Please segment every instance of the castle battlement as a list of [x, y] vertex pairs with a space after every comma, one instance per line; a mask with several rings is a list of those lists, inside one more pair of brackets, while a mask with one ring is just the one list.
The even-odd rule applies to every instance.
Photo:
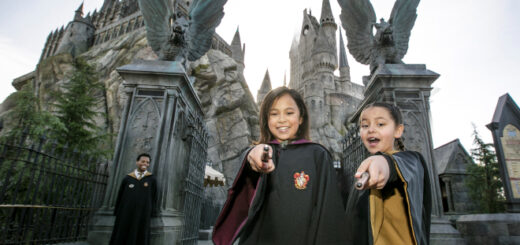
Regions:
[[110, 24], [98, 30], [96, 30], [94, 40], [94, 46], [108, 41], [130, 32], [140, 29], [144, 27], [144, 21], [142, 15], [140, 11], [139, 11], [131, 15], [121, 19], [116, 22]]
[[[123, 0], [119, 1], [109, 0], [105, 0], [100, 12], [95, 11], [91, 15], [89, 12], [85, 18], [81, 17], [82, 13], [82, 5], [77, 11], [74, 20], [70, 23], [77, 22], [92, 26], [96, 29], [91, 39], [93, 40], [87, 45], [91, 48], [137, 30], [144, 30], [144, 20], [136, 0]], [[41, 54], [39, 62], [47, 58], [55, 55], [58, 48], [63, 40], [63, 34], [69, 28], [70, 24], [65, 28], [57, 29], [49, 34]], [[212, 40], [212, 48], [220, 51], [232, 57], [232, 50], [230, 45], [221, 37], [215, 33]], [[182, 4], [178, 6], [180, 10], [186, 13], [188, 12], [188, 6]], [[180, 1], [185, 4], [189, 4], [190, 0], [185, 3]]]

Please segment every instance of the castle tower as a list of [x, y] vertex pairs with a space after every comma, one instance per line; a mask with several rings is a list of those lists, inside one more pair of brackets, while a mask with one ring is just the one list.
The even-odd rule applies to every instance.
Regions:
[[299, 83], [295, 89], [299, 92], [305, 97], [305, 93], [304, 88], [313, 78], [314, 68], [312, 60], [312, 50], [315, 44], [315, 40], [317, 36], [320, 26], [319, 22], [316, 19], [309, 11], [309, 15], [305, 8], [303, 16], [302, 28], [301, 30], [298, 48], [299, 58], [301, 63], [299, 68], [301, 72], [297, 75], [301, 76], [298, 79]]
[[245, 44], [242, 45], [240, 37], [239, 29], [237, 26], [237, 29], [233, 38], [231, 45], [232, 58], [237, 62], [239, 66], [238, 68], [238, 72], [243, 74], [243, 73], [245, 66], [244, 62], [245, 52]]
[[83, 4], [84, 6], [83, 1], [81, 4], [75, 12], [74, 22], [75, 21], [80, 21], [84, 18], [82, 17], [83, 15]]
[[315, 69], [315, 75], [318, 80], [323, 83], [323, 88], [330, 91], [335, 91], [334, 80], [334, 71], [337, 67], [337, 53], [336, 36], [337, 26], [334, 20], [329, 0], [323, 0], [320, 21], [320, 30], [318, 36], [314, 45], [312, 57], [313, 61], [313, 66]]
[[92, 46], [94, 38], [95, 28], [93, 24], [91, 23], [90, 18], [83, 18], [83, 2], [75, 12], [75, 16], [73, 21], [69, 22], [54, 54], [65, 53], [70, 53], [74, 57], [88, 50]]
[[337, 61], [336, 34], [337, 26], [334, 21], [329, 0], [323, 0], [319, 30], [313, 46], [311, 54], [312, 68], [312, 73], [313, 79], [309, 80], [305, 82], [305, 93], [304, 97], [310, 108], [311, 122], [311, 127], [316, 128], [321, 128], [331, 120], [330, 105], [327, 94], [336, 92], [334, 71], [337, 67]]
[[298, 42], [295, 36], [294, 38], [289, 52], [290, 64], [290, 75], [289, 88], [296, 89], [299, 87], [301, 76], [301, 62], [299, 57], [298, 46]]
[[340, 79], [350, 81], [350, 68], [348, 63], [346, 51], [344, 42], [342, 36], [341, 27], [339, 31], [340, 39], [340, 44], [339, 61], [339, 65]]
[[268, 70], [267, 69], [261, 86], [257, 94], [257, 104], [259, 108], [261, 104], [266, 95], [272, 88], [272, 87]]

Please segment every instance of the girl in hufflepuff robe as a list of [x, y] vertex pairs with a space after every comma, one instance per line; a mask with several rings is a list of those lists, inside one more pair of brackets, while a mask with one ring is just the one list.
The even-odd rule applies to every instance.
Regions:
[[[344, 229], [345, 218], [343, 206], [336, 180], [335, 172], [330, 154], [323, 146], [309, 141], [309, 121], [307, 109], [300, 95], [294, 90], [283, 87], [270, 91], [264, 99], [260, 111], [260, 140], [257, 145], [247, 150], [244, 154], [241, 168], [228, 194], [228, 198], [214, 227], [213, 240], [215, 244], [231, 244], [238, 239], [238, 244], [343, 244], [346, 240]], [[266, 149], [268, 156], [260, 160]]]
[[[401, 138], [404, 128], [402, 117], [399, 108], [391, 104], [378, 102], [369, 105], [364, 108], [360, 116], [360, 135], [365, 147], [373, 155], [362, 162], [356, 173], [355, 177], [360, 178], [363, 172], [370, 172], [370, 177], [361, 190], [350, 193], [347, 208], [347, 224], [345, 231], [348, 235], [351, 244], [368, 245], [401, 244], [405, 245], [412, 244], [429, 244], [431, 205], [431, 195], [428, 171], [423, 158], [419, 152], [406, 151]], [[379, 168], [380, 172], [369, 171], [373, 168]]]

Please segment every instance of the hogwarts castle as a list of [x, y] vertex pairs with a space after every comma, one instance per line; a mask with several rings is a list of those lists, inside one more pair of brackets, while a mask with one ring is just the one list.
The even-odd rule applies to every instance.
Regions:
[[[49, 109], [52, 105], [51, 91], [59, 90], [69, 80], [68, 76], [73, 70], [72, 63], [73, 57], [80, 57], [94, 65], [99, 76], [99, 82], [105, 85], [105, 93], [96, 95], [98, 102], [96, 110], [107, 115], [96, 118], [96, 125], [106, 129], [107, 133], [116, 135], [119, 130], [120, 119], [126, 98], [122, 86], [122, 79], [115, 69], [137, 60], [152, 60], [157, 58], [147, 43], [144, 22], [137, 0], [105, 0], [100, 10], [83, 15], [83, 3], [78, 7], [72, 20], [64, 27], [60, 27], [50, 33], [43, 47], [39, 62], [35, 70], [13, 80], [13, 86], [18, 90], [28, 84], [32, 86], [43, 108]], [[258, 138], [258, 111], [243, 74], [244, 69], [245, 45], [241, 41], [238, 28], [230, 44], [217, 34], [213, 36], [212, 49], [203, 57], [190, 65], [191, 74], [195, 79], [194, 85], [205, 110], [206, 123], [210, 136], [208, 147], [208, 162], [232, 179], [235, 174], [234, 160], [245, 147]], [[14, 103], [9, 97], [3, 104], [0, 117], [4, 117]], [[178, 1], [181, 11], [187, 12], [191, 1]], [[6, 128], [10, 124], [6, 118]]]
[[[338, 46], [336, 40], [338, 27], [333, 16], [329, 0], [323, 0], [319, 22], [311, 11], [304, 10], [301, 31], [298, 40], [294, 40], [289, 53], [290, 57], [290, 78], [289, 87], [297, 90], [303, 97], [308, 107], [311, 120], [311, 139], [324, 145], [339, 159], [342, 151], [339, 141], [346, 132], [347, 119], [353, 115], [363, 98], [364, 86], [351, 82], [345, 46], [339, 29], [339, 57], [338, 53]], [[259, 105], [265, 95], [271, 88], [269, 75], [267, 71], [257, 96]], [[339, 63], [339, 76], [335, 75]]]
[[[60, 59], [65, 55], [99, 58], [103, 67], [97, 67], [102, 75], [101, 80], [106, 76], [107, 93], [99, 107], [100, 112], [106, 110], [109, 114], [108, 119], [104, 120], [100, 118], [98, 124], [105, 126], [110, 133], [117, 133], [121, 107], [117, 87], [121, 84], [112, 82], [115, 75], [111, 73], [117, 68], [116, 64], [123, 65], [135, 59], [149, 59], [155, 56], [149, 49], [146, 44], [121, 46], [121, 41], [132, 39], [144, 41], [145, 30], [143, 19], [136, 0], [105, 0], [99, 11], [83, 15], [83, 4], [78, 7], [72, 21], [65, 27], [58, 28], [50, 33], [42, 50], [39, 63], [36, 70], [14, 80], [12, 85], [18, 89], [31, 82], [36, 92], [44, 101], [46, 96], [41, 87], [57, 87], [61, 78], [57, 77], [51, 82], [45, 76], [44, 71], [50, 60]], [[298, 40], [294, 40], [290, 52], [291, 66], [289, 87], [296, 89], [302, 94], [309, 107], [312, 123], [311, 138], [327, 147], [335, 156], [338, 161], [342, 150], [339, 140], [346, 132], [345, 126], [347, 118], [354, 112], [363, 97], [363, 86], [351, 82], [346, 53], [341, 35], [339, 41], [339, 55], [336, 39], [338, 28], [332, 13], [329, 0], [324, 0], [320, 19], [315, 18], [310, 11], [304, 10], [301, 33]], [[232, 59], [236, 66], [237, 75], [244, 83], [243, 87], [248, 88], [243, 74], [244, 70], [245, 45], [241, 42], [238, 28], [230, 45], [216, 33], [213, 38], [212, 49]], [[257, 98], [257, 104], [260, 104], [263, 97], [271, 88], [269, 75], [267, 73]], [[219, 151], [218, 155], [208, 160], [217, 165], [223, 160], [221, 156], [228, 155]], [[179, 7], [184, 11], [188, 9], [191, 1], [182, 1]], [[249, 128], [255, 128], [254, 119], [247, 119]], [[257, 138], [253, 137], [241, 143], [247, 144]], [[194, 85], [203, 84], [204, 78], [200, 78]], [[253, 131], [245, 133], [250, 136], [259, 134]], [[199, 94], [203, 102], [207, 95]], [[335, 75], [339, 64], [339, 76]], [[117, 57], [116, 52], [124, 56]], [[253, 99], [249, 94], [246, 99]], [[107, 67], [107, 63], [115, 62]], [[200, 73], [202, 69], [194, 69]], [[221, 167], [224, 172], [227, 167]], [[247, 109], [252, 112], [256, 109]], [[221, 100], [225, 98], [213, 98]], [[232, 170], [230, 176], [234, 175]]]
[[[144, 22], [136, 0], [125, 0], [121, 1], [113, 0], [106, 0], [98, 13], [97, 10], [83, 17], [83, 5], [82, 3], [76, 11], [74, 19], [68, 24], [66, 28], [62, 27], [50, 33], [44, 46], [40, 61], [54, 55], [65, 52], [71, 53], [75, 56], [87, 51], [90, 47], [101, 44], [108, 41], [130, 32], [144, 28]], [[213, 48], [221, 51], [232, 57], [233, 54], [230, 47], [220, 36], [215, 35], [213, 42]], [[179, 6], [181, 10], [187, 13], [191, 0], [186, 1], [182, 1]], [[233, 56], [240, 56], [240, 53]]]
[[[45, 105], [48, 98], [48, 92], [57, 89], [68, 81], [67, 75], [71, 72], [71, 57], [82, 57], [95, 66], [100, 76], [99, 82], [105, 85], [105, 93], [99, 95], [99, 111], [108, 113], [106, 118], [99, 118], [98, 124], [105, 127], [108, 133], [117, 134], [125, 97], [122, 87], [122, 79], [114, 69], [140, 59], [157, 59], [147, 44], [142, 17], [135, 1], [128, 0], [120, 1], [106, 0], [100, 10], [84, 15], [81, 5], [77, 10], [73, 19], [66, 27], [62, 27], [50, 33], [42, 51], [41, 58], [36, 70], [15, 80], [13, 85], [22, 86], [31, 82], [35, 84], [35, 91]], [[356, 108], [363, 95], [364, 87], [351, 82], [348, 63], [341, 33], [330, 10], [330, 2], [324, 0], [320, 18], [313, 16], [310, 10], [303, 11], [302, 30], [293, 44], [289, 53], [291, 58], [291, 76], [288, 86], [296, 89], [302, 93], [312, 113], [312, 139], [325, 145], [336, 154], [342, 152], [338, 141], [345, 132], [345, 122]], [[204, 108], [206, 125], [210, 136], [208, 147], [208, 162], [227, 176], [227, 184], [231, 184], [236, 171], [238, 154], [258, 136], [257, 106], [253, 99], [243, 76], [245, 48], [240, 39], [240, 32], [237, 30], [230, 45], [217, 35], [214, 36], [213, 49], [199, 60], [191, 64], [191, 74], [195, 79], [193, 84]], [[458, 200], [449, 196], [456, 180], [447, 180], [444, 185], [447, 193], [447, 211], [459, 211]], [[265, 73], [263, 84], [257, 97], [257, 104], [271, 87], [269, 72]], [[223, 189], [212, 188], [216, 193], [212, 193], [210, 199], [217, 201], [225, 197]], [[447, 166], [444, 175], [453, 174]], [[4, 110], [9, 103], [3, 103]], [[341, 36], [336, 39], [338, 30]]]

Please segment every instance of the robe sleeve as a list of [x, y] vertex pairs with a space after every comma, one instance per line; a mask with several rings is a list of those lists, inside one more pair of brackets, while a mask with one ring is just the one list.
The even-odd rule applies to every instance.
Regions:
[[124, 191], [126, 184], [126, 175], [125, 178], [123, 178], [122, 182], [121, 182], [117, 197], [113, 215], [116, 216], [118, 215], [121, 199], [124, 192]]
[[389, 183], [400, 180], [397, 174], [397, 171], [394, 163], [394, 159], [390, 155], [379, 152], [378, 152], [374, 155], [379, 155], [383, 156], [386, 160], [388, 164], [389, 168], [389, 178], [387, 183]]
[[347, 239], [346, 232], [344, 232], [346, 221], [346, 217], [344, 212], [343, 203], [336, 179], [336, 175], [331, 157], [327, 151], [324, 150], [315, 154], [316, 168], [318, 172], [319, 180], [316, 193], [313, 197], [314, 207], [312, 215], [310, 232], [309, 232], [307, 240], [309, 244], [344, 244]]
[[[392, 155], [382, 154], [389, 163], [390, 171], [390, 178], [387, 184], [397, 181], [402, 182], [406, 182], [408, 188], [405, 190], [408, 197], [406, 205], [412, 218], [412, 223], [414, 235], [419, 244], [428, 244], [429, 240], [431, 205], [431, 196], [429, 176], [425, 161], [419, 153], [410, 151], [403, 151]], [[345, 231], [348, 235], [350, 243], [358, 245], [372, 244], [373, 240], [370, 219], [369, 190], [356, 191], [354, 190], [349, 193], [349, 198], [346, 206], [347, 220], [348, 220]]]
[[241, 167], [232, 186], [228, 191], [227, 199], [221, 212], [218, 217], [214, 227], [212, 239], [215, 245], [222, 245], [232, 244], [241, 229], [247, 220], [250, 205], [256, 193], [256, 188], [261, 175], [250, 169], [248, 161], [246, 159], [247, 154], [251, 151], [251, 147], [241, 155], [242, 162]]
[[158, 187], [157, 180], [154, 176], [153, 181], [153, 187], [151, 195], [152, 199], [152, 211], [151, 216], [153, 217], [157, 217], [158, 215], [158, 204], [157, 206], [158, 198], [157, 200]]
[[411, 216], [413, 232], [418, 244], [428, 244], [429, 242], [431, 211], [431, 194], [428, 170], [425, 160], [420, 153], [411, 151], [404, 151], [396, 153], [392, 156], [396, 163], [397, 171], [402, 177], [407, 184], [407, 189], [405, 190], [408, 197], [408, 206]]

